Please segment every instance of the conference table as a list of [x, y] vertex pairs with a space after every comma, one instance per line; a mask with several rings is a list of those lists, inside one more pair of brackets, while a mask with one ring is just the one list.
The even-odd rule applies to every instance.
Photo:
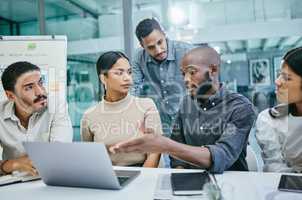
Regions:
[[[155, 169], [147, 168], [123, 167], [113, 167], [118, 170], [141, 170], [141, 174], [124, 188], [120, 190], [104, 190], [100, 189], [78, 188], [66, 187], [46, 186], [41, 180], [37, 181], [9, 185], [0, 187], [0, 200], [45, 200], [49, 199], [54, 200], [63, 200], [67, 199], [78, 200], [120, 200], [124, 199], [135, 200], [153, 200], [159, 182], [158, 179], [164, 177], [172, 172], [186, 172], [199, 171], [197, 170], [189, 170], [175, 169], [159, 168]], [[278, 185], [281, 174], [275, 173], [249, 172], [236, 172], [230, 171], [220, 175], [215, 175], [218, 185], [221, 187], [222, 195], [225, 195], [225, 200], [277, 200], [281, 199], [292, 200], [302, 200], [302, 194], [296, 193], [278, 191]]]

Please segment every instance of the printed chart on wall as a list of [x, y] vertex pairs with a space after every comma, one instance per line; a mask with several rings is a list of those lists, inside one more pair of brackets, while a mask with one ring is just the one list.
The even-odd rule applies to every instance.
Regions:
[[[65, 107], [66, 99], [66, 76], [67, 54], [67, 40], [66, 36], [2, 36], [0, 39], [0, 75], [1, 77], [5, 68], [9, 65], [15, 62], [21, 61], [25, 61], [30, 62], [36, 65], [41, 68], [41, 75], [44, 82], [44, 85], [48, 93], [48, 100], [49, 108], [50, 112], [54, 112], [63, 111]], [[6, 96], [3, 90], [2, 83], [0, 83], [0, 99], [1, 101], [6, 99]]]

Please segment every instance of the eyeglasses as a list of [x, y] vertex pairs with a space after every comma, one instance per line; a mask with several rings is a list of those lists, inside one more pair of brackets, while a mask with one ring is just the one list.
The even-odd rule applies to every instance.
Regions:
[[107, 74], [111, 73], [115, 75], [121, 76], [126, 75], [124, 74], [131, 75], [132, 74], [132, 70], [130, 69], [126, 70], [118, 69], [110, 69], [107, 73]]
[[290, 79], [288, 75], [289, 74], [282, 73], [282, 72], [278, 74], [277, 79], [278, 80], [283, 81], [281, 82], [286, 82], [290, 80]]

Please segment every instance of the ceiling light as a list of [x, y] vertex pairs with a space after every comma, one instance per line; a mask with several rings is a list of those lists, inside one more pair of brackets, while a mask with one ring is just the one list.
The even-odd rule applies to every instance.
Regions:
[[173, 25], [185, 25], [188, 21], [188, 19], [184, 12], [181, 8], [176, 6], [172, 6], [169, 10], [169, 16], [170, 20]]

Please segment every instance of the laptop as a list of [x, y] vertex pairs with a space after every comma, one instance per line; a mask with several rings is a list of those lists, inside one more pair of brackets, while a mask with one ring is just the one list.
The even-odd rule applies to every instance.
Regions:
[[140, 171], [125, 170], [113, 171], [112, 163], [106, 149], [105, 145], [101, 143], [82, 142], [76, 143], [62, 143], [56, 142], [52, 143], [44, 142], [23, 142], [23, 145], [27, 153], [45, 184], [53, 186], [83, 187], [101, 189], [121, 189], [139, 175]]

